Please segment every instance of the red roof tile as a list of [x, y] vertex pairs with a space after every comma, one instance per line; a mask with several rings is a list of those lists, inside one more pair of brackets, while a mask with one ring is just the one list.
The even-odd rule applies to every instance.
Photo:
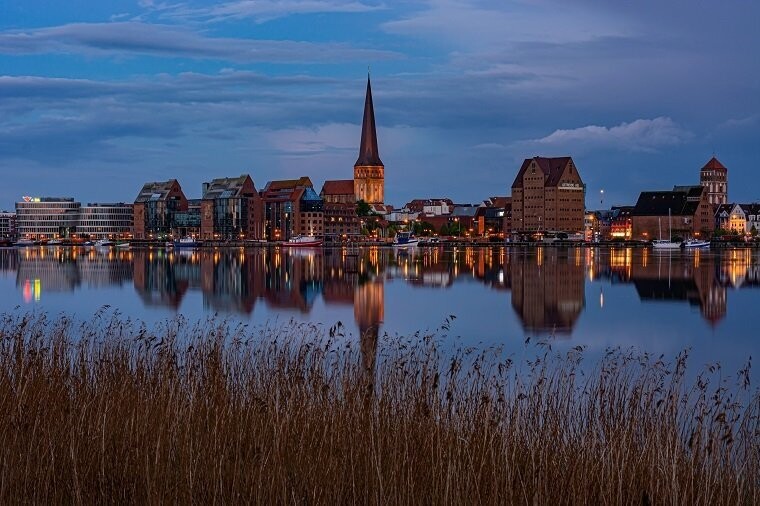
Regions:
[[701, 170], [714, 170], [727, 171], [727, 169], [717, 158], [713, 156]]
[[325, 180], [321, 193], [323, 195], [355, 195], [354, 186], [354, 180], [350, 179], [351, 180]]

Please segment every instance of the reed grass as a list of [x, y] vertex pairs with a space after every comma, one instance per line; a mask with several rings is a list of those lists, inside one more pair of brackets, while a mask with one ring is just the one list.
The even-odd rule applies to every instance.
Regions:
[[360, 343], [343, 334], [340, 324], [332, 328], [289, 323], [254, 329], [216, 319], [191, 324], [179, 318], [151, 327], [104, 311], [82, 325], [70, 318], [6, 314], [0, 318], [0, 503], [265, 503], [354, 504], [756, 504], [760, 503], [760, 396], [750, 383], [749, 366], [729, 378], [715, 365], [688, 381], [686, 351], [670, 362], [633, 351], [611, 350], [595, 364], [585, 364], [581, 346], [562, 353], [540, 346], [530, 361], [508, 357], [499, 350], [445, 349], [435, 336], [394, 337], [365, 335]]

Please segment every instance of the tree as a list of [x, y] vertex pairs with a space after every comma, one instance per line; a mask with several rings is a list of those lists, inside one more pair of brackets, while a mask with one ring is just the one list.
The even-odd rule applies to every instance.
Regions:
[[358, 216], [368, 216], [372, 214], [372, 209], [370, 205], [364, 200], [361, 199], [357, 201], [356, 208], [356, 212]]
[[754, 238], [758, 236], [758, 234], [757, 225], [755, 224], [754, 223], [750, 231], [750, 235]]

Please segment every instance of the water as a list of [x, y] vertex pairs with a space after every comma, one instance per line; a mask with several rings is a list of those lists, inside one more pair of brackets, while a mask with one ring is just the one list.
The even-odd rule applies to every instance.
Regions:
[[[610, 346], [630, 347], [671, 357], [686, 348], [691, 348], [692, 363], [705, 364], [718, 361], [733, 373], [760, 351], [757, 327], [760, 314], [760, 253], [749, 250], [666, 252], [626, 248], [421, 248], [412, 252], [381, 248], [344, 248], [294, 251], [269, 248], [205, 249], [175, 252], [158, 249], [107, 250], [39, 247], [0, 250], [0, 312], [21, 311], [71, 314], [86, 320], [106, 304], [126, 315], [152, 323], [181, 314], [194, 321], [215, 314], [257, 325], [294, 320], [330, 326], [340, 321], [352, 335], [382, 332], [408, 335], [418, 331], [443, 333], [451, 341], [481, 346], [500, 345], [513, 354], [524, 353], [526, 338], [546, 340], [559, 350], [583, 344], [591, 354], [600, 354]], [[456, 316], [448, 331], [439, 330], [450, 315]]]

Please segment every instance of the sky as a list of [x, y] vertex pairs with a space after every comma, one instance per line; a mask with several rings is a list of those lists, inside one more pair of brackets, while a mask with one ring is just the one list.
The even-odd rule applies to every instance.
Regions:
[[325, 179], [351, 179], [358, 151], [367, 71], [371, 73], [380, 155], [385, 165], [386, 201], [399, 207], [413, 198], [450, 197], [456, 202], [477, 202], [491, 196], [507, 195], [522, 160], [534, 156], [572, 156], [587, 187], [586, 207], [593, 209], [635, 203], [639, 192], [699, 182], [699, 169], [714, 155], [729, 168], [729, 201], [760, 201], [760, 188], [754, 175], [760, 160], [760, 30], [760, 3], [747, 0], [701, 1], [686, 0], [619, 2], [604, 0], [382, 0], [98, 0], [1, 0], [0, 5], [0, 209], [10, 209], [23, 196], [71, 196], [82, 202], [132, 202], [144, 182], [178, 178], [188, 198], [199, 198], [203, 180], [249, 173], [259, 189], [270, 180], [310, 176], [318, 192]]

